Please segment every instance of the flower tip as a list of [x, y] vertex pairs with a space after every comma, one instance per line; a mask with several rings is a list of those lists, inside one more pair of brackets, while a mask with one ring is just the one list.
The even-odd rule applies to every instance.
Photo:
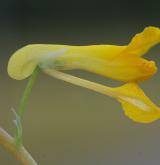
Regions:
[[157, 38], [157, 42], [158, 41], [160, 40], [160, 28], [152, 26], [148, 26], [150, 27], [146, 27], [144, 30], [144, 35], [149, 37], [149, 38], [154, 40], [155, 42]]
[[141, 69], [142, 67], [141, 72], [147, 73], [143, 75], [145, 75], [145, 76], [140, 78], [139, 82], [140, 81], [143, 81], [153, 76], [157, 71], [157, 67], [154, 61], [144, 61], [144, 63], [143, 61], [141, 65], [142, 65]]
[[152, 33], [158, 34], [159, 33], [160, 35], [160, 28], [153, 26], [149, 26], [145, 28], [144, 31], [148, 31], [148, 33], [152, 34], [150, 33], [154, 34]]

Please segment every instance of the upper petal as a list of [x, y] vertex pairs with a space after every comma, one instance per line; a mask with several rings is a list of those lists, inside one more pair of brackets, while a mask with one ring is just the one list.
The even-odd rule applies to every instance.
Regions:
[[156, 27], [148, 26], [150, 27], [146, 27], [142, 32], [137, 34], [133, 37], [131, 41], [128, 45], [124, 51], [122, 51], [122, 54], [131, 54], [139, 56], [143, 56], [147, 51], [155, 45], [159, 43], [160, 41], [160, 29]]

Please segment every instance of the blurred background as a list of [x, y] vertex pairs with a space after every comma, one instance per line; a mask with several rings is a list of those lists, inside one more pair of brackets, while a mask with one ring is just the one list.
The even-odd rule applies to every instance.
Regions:
[[[23, 127], [24, 143], [27, 148], [40, 165], [50, 165], [54, 164], [59, 165], [104, 165], [108, 164], [113, 165], [158, 165], [160, 162], [160, 120], [146, 125], [133, 122], [125, 116], [119, 104], [110, 98], [96, 93], [41, 74], [33, 90], [24, 119]], [[135, 33], [142, 31], [147, 26], [152, 25], [160, 27], [160, 1], [108, 1], [94, 0], [90, 1], [78, 0], [71, 1], [59, 0], [44, 1], [38, 0], [1, 0], [0, 9], [0, 125], [14, 136], [15, 127], [12, 121], [15, 118], [11, 110], [12, 107], [16, 109], [18, 104], [27, 80], [21, 81], [15, 81], [8, 77], [6, 69], [8, 60], [12, 53], [23, 46], [33, 43], [58, 44], [87, 45], [90, 44], [116, 44], [120, 45], [127, 44]], [[160, 105], [160, 90], [159, 86], [160, 78], [159, 72], [152, 78], [141, 85], [149, 97], [157, 104]], [[80, 71], [72, 71], [71, 74], [91, 80], [112, 86], [121, 84], [106, 78]], [[0, 165], [17, 165], [18, 163], [13, 157], [2, 148], [0, 148]], [[158, 66], [160, 66], [159, 58], [160, 46], [157, 46], [149, 52], [146, 57], [156, 61]]]

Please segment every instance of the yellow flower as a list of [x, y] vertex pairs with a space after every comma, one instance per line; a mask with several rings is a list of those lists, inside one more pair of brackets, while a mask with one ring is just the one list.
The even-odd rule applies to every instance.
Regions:
[[154, 121], [158, 119], [160, 119], [160, 108], [155, 105], [144, 93], [142, 89], [140, 89], [138, 85], [135, 83], [128, 83], [122, 86], [113, 88], [102, 85], [94, 82], [90, 82], [90, 81], [75, 77], [71, 75], [54, 70], [50, 69], [44, 69], [45, 73], [58, 79], [60, 79], [79, 86], [87, 88], [92, 90], [106, 95], [112, 97], [116, 99], [120, 102], [125, 113], [128, 117], [134, 121], [142, 123], [149, 123]]
[[[49, 74], [49, 75], [76, 85], [82, 86], [112, 97], [116, 99], [120, 102], [125, 113], [128, 117], [137, 122], [148, 123], [160, 118], [160, 108], [155, 105], [144, 93], [139, 87], [136, 83], [147, 79], [153, 75], [157, 70], [154, 61], [150, 61], [143, 58], [142, 57], [148, 50], [156, 44], [160, 42], [160, 29], [155, 27], [149, 27], [144, 29], [144, 31], [136, 35], [133, 38], [129, 44], [125, 46], [107, 45], [76, 46], [62, 45], [49, 45], [41, 44], [29, 45], [19, 50], [13, 54], [10, 59], [8, 65], [8, 72], [11, 77], [15, 79], [20, 80], [24, 79], [31, 75], [34, 70], [38, 65], [45, 73]], [[68, 70], [70, 69], [79, 69], [88, 71], [102, 75], [113, 79], [123, 81], [128, 83], [120, 87], [113, 88], [78, 78], [58, 71], [59, 70]]]
[[142, 81], [149, 78], [155, 73], [157, 69], [154, 62], [147, 60], [142, 57], [151, 47], [160, 42], [160, 29], [155, 27], [147, 27], [144, 31], [138, 34], [133, 38], [129, 44], [125, 46], [107, 45], [102, 45], [80, 46], [58, 45], [53, 45], [37, 44], [29, 45], [19, 50], [13, 54], [9, 61], [8, 68], [8, 72], [11, 77], [18, 80], [24, 79], [31, 75], [36, 66], [39, 65], [43, 68], [44, 67], [48, 67], [60, 70], [76, 69], [80, 69], [96, 73], [113, 79], [122, 81], [127, 82], [137, 82]]

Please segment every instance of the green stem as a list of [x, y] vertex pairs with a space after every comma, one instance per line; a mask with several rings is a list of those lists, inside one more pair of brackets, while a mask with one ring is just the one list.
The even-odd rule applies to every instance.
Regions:
[[37, 165], [37, 163], [35, 161], [25, 148], [21, 145], [21, 146], [18, 150], [15, 144], [15, 142], [14, 138], [9, 135], [6, 131], [1, 128], [0, 129], [0, 145], [1, 145], [8, 151], [13, 154], [18, 161], [23, 165]]
[[32, 74], [29, 80], [22, 96], [18, 110], [18, 113], [16, 115], [16, 121], [15, 121], [17, 129], [16, 130], [16, 135], [15, 140], [16, 138], [16, 145], [18, 149], [22, 144], [22, 120], [24, 115], [25, 109], [26, 109], [29, 98], [30, 95], [32, 90], [33, 86], [34, 85], [37, 78], [39, 71], [40, 73], [40, 69], [41, 68], [37, 67]]
[[33, 86], [34, 85], [37, 78], [39, 71], [40, 73], [40, 69], [41, 68], [37, 67], [32, 74], [29, 81], [28, 82], [28, 83], [25, 89], [22, 97], [20, 103], [18, 111], [18, 116], [19, 114], [20, 119], [22, 119], [27, 105], [29, 98], [30, 95], [32, 90]]

